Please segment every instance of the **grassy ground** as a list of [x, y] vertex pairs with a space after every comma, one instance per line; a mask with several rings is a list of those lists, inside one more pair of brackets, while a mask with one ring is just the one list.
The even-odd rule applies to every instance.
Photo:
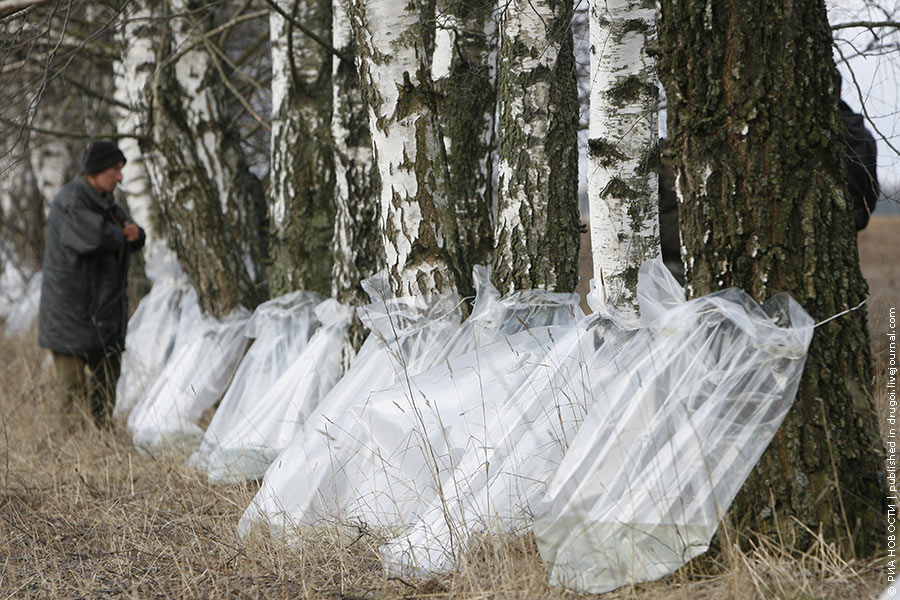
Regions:
[[[213, 487], [180, 467], [184, 456], [142, 458], [122, 432], [106, 433], [88, 430], [68, 435], [55, 420], [44, 354], [24, 340], [3, 340], [0, 350], [0, 598], [570, 598], [574, 595], [549, 585], [531, 537], [486, 540], [471, 549], [457, 572], [428, 580], [386, 579], [377, 556], [378, 537], [365, 529], [348, 538], [324, 532], [297, 548], [286, 548], [260, 536], [237, 540], [234, 530], [237, 520], [255, 492], [254, 486]], [[745, 598], [805, 600], [816, 598], [875, 598], [886, 582], [879, 561], [846, 561], [824, 541], [802, 554], [782, 543], [764, 541], [743, 552], [728, 544], [715, 560], [706, 558], [661, 581], [618, 591], [603, 598], [648, 600]], [[893, 249], [900, 226], [900, 217], [878, 217], [859, 237], [864, 271], [870, 283], [870, 329], [879, 366], [878, 399], [883, 403], [888, 309], [900, 299], [900, 267]]]

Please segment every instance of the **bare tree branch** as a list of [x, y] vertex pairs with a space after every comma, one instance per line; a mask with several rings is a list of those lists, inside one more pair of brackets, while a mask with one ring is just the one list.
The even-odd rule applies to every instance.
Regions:
[[77, 89], [87, 96], [100, 100], [114, 106], [130, 111], [133, 108], [111, 97], [107, 94], [103, 94], [99, 93], [75, 79], [63, 73], [62, 74], [64, 81]]
[[[212, 60], [216, 70], [221, 78], [223, 83], [253, 118], [270, 133], [272, 127], [255, 111], [250, 103], [239, 90], [236, 89], [223, 69], [219, 60], [212, 56]], [[207, 50], [212, 54], [216, 53], [217, 47], [207, 37], [203, 37], [203, 43], [207, 46]]]
[[[859, 99], [862, 111], [866, 119], [885, 144], [898, 155], [900, 155], [900, 151], [878, 127], [868, 113], [866, 106], [865, 96], [861, 87], [856, 78], [856, 75], [853, 69], [849, 69], [851, 77]], [[839, 46], [836, 45], [835, 48], [845, 62], [844, 56]]]
[[855, 22], [851, 22], [836, 24], [831, 26], [831, 30], [838, 30], [852, 28], [865, 28], [871, 30], [888, 27], [895, 28], [900, 28], [900, 21], [857, 21]]
[[23, 10], [42, 4], [49, 2], [49, 0], [2, 0], [0, 3], [0, 20]]
[[[141, 139], [140, 137], [130, 134], [120, 134], [112, 132], [99, 133], [76, 133], [60, 130], [53, 130], [36, 127], [33, 123], [27, 126], [28, 131], [63, 138], [83, 140], [91, 140], [99, 138], [110, 139], [119, 139], [128, 138]], [[16, 127], [22, 127], [22, 124], [6, 118], [0, 117], [0, 123], [6, 124]]]
[[346, 61], [352, 60], [352, 58], [334, 47], [327, 41], [290, 15], [279, 6], [275, 0], [264, 0], [270, 6], [283, 18], [289, 22], [307, 36], [339, 58]]
[[230, 68], [234, 72], [240, 75], [265, 98], [271, 100], [268, 89], [260, 82], [240, 69], [238, 65], [230, 59], [224, 51], [217, 44], [209, 42], [208, 38], [204, 40], [204, 44], [213, 56], [217, 57]]
[[226, 23], [204, 33], [197, 39], [184, 45], [175, 53], [171, 56], [167, 58], [160, 68], [162, 68], [174, 63], [198, 45], [203, 44], [215, 36], [246, 21], [267, 16], [270, 12], [266, 10], [261, 10], [255, 12], [235, 17]]

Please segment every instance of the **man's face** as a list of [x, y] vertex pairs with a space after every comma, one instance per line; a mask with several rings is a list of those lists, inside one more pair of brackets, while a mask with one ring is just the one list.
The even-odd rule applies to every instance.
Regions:
[[122, 174], [121, 170], [124, 166], [125, 162], [121, 162], [98, 173], [88, 176], [88, 180], [99, 193], [112, 193], [116, 188], [118, 183], [122, 181]]

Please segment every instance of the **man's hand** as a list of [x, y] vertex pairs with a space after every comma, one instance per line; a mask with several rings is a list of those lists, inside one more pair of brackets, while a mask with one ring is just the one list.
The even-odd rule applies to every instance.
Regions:
[[124, 225], [122, 230], [124, 237], [127, 242], [133, 242], [137, 240], [140, 235], [140, 231], [138, 227], [134, 222], [126, 221]]

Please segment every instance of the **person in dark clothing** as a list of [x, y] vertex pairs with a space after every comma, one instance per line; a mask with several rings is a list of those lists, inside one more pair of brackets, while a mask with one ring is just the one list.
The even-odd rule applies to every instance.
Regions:
[[848, 187], [853, 204], [853, 214], [857, 232], [867, 226], [871, 214], [874, 209], [880, 193], [876, 164], [877, 152], [876, 142], [873, 136], [865, 126], [863, 116], [854, 112], [844, 101], [839, 101], [839, 107], [845, 126], [845, 147]]
[[684, 284], [684, 269], [680, 253], [681, 245], [678, 216], [678, 205], [675, 190], [675, 180], [674, 165], [671, 158], [662, 152], [665, 146], [665, 140], [661, 140], [661, 153], [659, 173], [659, 215], [661, 255], [666, 266], [669, 270], [682, 285]]
[[43, 278], [39, 310], [38, 344], [52, 352], [58, 378], [58, 394], [64, 419], [73, 427], [89, 415], [100, 428], [110, 426], [128, 319], [127, 277], [131, 255], [144, 247], [145, 233], [130, 218], [124, 209], [114, 203], [113, 193], [122, 178], [121, 170], [127, 159], [112, 141], [96, 141], [88, 148], [82, 174], [61, 188], [52, 202], [49, 214], [43, 261]]

